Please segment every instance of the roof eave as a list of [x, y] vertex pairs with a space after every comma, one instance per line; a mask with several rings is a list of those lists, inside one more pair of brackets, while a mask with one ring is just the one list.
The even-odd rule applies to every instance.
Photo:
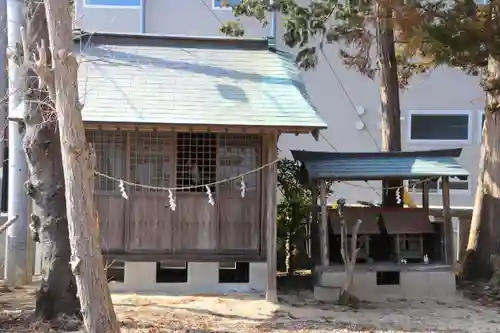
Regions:
[[380, 181], [389, 179], [400, 180], [404, 180], [415, 179], [420, 180], [432, 178], [447, 177], [461, 177], [470, 176], [470, 174], [465, 172], [460, 174], [430, 174], [408, 175], [384, 175], [383, 177], [379, 176], [355, 176], [337, 177], [317, 176], [311, 175], [309, 178], [314, 181], [326, 180], [327, 181]]
[[434, 150], [406, 151], [380, 152], [338, 152], [318, 151], [290, 150], [295, 160], [308, 161], [328, 160], [338, 158], [348, 158], [352, 159], [363, 158], [373, 158], [392, 157], [396, 158], [401, 157], [451, 157], [456, 158], [460, 157], [463, 148], [455, 148], [451, 149]]

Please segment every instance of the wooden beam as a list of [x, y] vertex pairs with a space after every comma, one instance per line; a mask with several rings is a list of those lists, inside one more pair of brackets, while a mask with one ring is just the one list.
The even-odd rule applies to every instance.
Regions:
[[211, 253], [208, 251], [199, 251], [196, 253], [190, 253], [187, 251], [180, 252], [166, 251], [153, 251], [135, 252], [113, 251], [104, 252], [102, 253], [106, 260], [126, 261], [143, 262], [160, 262], [172, 260], [174, 261], [197, 262], [266, 262], [266, 259], [261, 256], [257, 253], [252, 253], [249, 251], [246, 255], [245, 253], [237, 254], [238, 253], [230, 254], [231, 253], [223, 254]]
[[320, 250], [321, 266], [328, 266], [330, 261], [329, 260], [329, 255], [328, 232], [328, 224], [327, 193], [327, 185], [325, 180], [320, 180], [320, 194], [321, 216], [321, 220], [319, 233], [320, 235]]
[[312, 213], [311, 220], [311, 233], [314, 237], [310, 238], [309, 243], [310, 241], [310, 249], [313, 262], [315, 266], [320, 264], [320, 260], [318, 242], [319, 237], [318, 218], [318, 207], [317, 203], [318, 199], [317, 191], [318, 187], [316, 181], [313, 181], [311, 185], [312, 204], [311, 215]]
[[[267, 269], [267, 277], [266, 300], [270, 302], [277, 303], [277, 220], [277, 165], [273, 164], [272, 166], [268, 167], [267, 178], [268, 176], [266, 194], [267, 199], [266, 206], [266, 247]], [[266, 135], [267, 142], [266, 147], [266, 152], [268, 163], [277, 159], [277, 134]]]
[[[133, 218], [133, 213], [132, 204], [135, 199], [135, 192], [136, 188], [130, 187], [128, 194], [129, 198], [124, 204], [122, 220], [124, 224], [122, 238], [123, 243], [122, 243], [125, 248], [129, 248], [131, 241], [130, 236], [133, 229], [132, 223], [137, 223]], [[130, 131], [126, 131], [121, 133], [125, 135], [125, 161], [123, 166], [125, 170], [125, 179], [130, 180], [132, 179], [131, 169], [132, 167], [132, 142], [133, 138], [137, 143], [137, 135], [139, 134]]]
[[429, 211], [429, 183], [426, 181], [425, 180], [422, 184], [422, 204], [423, 208]]
[[453, 256], [454, 258], [453, 243], [453, 230], [451, 218], [450, 199], [450, 194], [449, 177], [444, 176], [446, 177], [442, 177], [442, 195], [443, 211], [444, 223], [443, 227], [444, 235], [444, 252], [445, 260], [446, 264], [452, 265], [454, 263]]

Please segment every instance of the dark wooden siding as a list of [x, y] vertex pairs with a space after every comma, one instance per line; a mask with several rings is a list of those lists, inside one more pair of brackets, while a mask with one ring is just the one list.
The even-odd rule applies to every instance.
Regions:
[[[122, 198], [117, 183], [100, 177], [96, 178], [96, 205], [98, 211], [103, 252], [127, 254], [164, 254], [165, 258], [191, 255], [201, 260], [215, 260], [222, 255], [236, 255], [262, 257], [262, 180], [263, 171], [210, 186], [215, 205], [209, 203], [206, 188], [198, 185], [221, 181], [255, 169], [263, 164], [261, 135], [184, 133], [143, 131], [106, 131], [88, 130], [87, 137], [95, 146], [98, 171], [117, 178], [155, 187], [193, 187], [188, 189], [172, 191], [176, 202], [175, 212], [169, 206], [169, 192], [146, 188], [125, 186], [128, 199]], [[244, 197], [242, 197], [242, 179], [245, 185]]]

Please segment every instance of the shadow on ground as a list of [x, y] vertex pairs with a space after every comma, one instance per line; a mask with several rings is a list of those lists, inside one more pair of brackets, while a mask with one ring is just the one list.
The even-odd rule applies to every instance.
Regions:
[[[409, 303], [405, 300], [393, 300], [383, 303], [365, 303], [361, 309], [351, 309], [327, 303], [315, 301], [312, 296], [312, 281], [310, 276], [279, 277], [279, 304], [272, 306], [263, 300], [263, 294], [198, 295], [175, 298], [167, 300], [152, 297], [142, 301], [131, 298], [115, 302], [117, 310], [123, 314], [122, 323], [127, 329], [156, 329], [160, 332], [176, 331], [181, 332], [219, 333], [236, 332], [299, 332], [396, 332], [400, 333], [419, 332], [470, 332], [450, 322], [441, 323], [446, 319], [437, 314], [431, 320], [426, 316], [437, 307], [448, 311], [445, 316], [458, 311], [456, 317], [464, 317], [463, 312], [469, 311], [460, 304], [453, 305], [431, 301], [424, 301], [417, 303]], [[148, 312], [153, 316], [148, 320], [142, 315], [140, 321], [137, 316]]]
[[[329, 333], [342, 332], [391, 332], [395, 333], [424, 332], [497, 332], [500, 324], [497, 312], [463, 300], [453, 301], [433, 301], [427, 300], [409, 302], [405, 300], [392, 300], [382, 303], [364, 303], [361, 309], [352, 309], [314, 300], [312, 293], [312, 279], [309, 273], [287, 277], [280, 275], [278, 284], [279, 294], [279, 304], [275, 305], [264, 301], [264, 294], [250, 294], [200, 295], [182, 296], [122, 294], [114, 294], [115, 309], [123, 327], [123, 332], [179, 332], [222, 333], [293, 332]], [[53, 332], [51, 325], [36, 326], [32, 318], [35, 286], [4, 292], [0, 291], [0, 332], [11, 333]], [[61, 329], [54, 332], [66, 332]]]

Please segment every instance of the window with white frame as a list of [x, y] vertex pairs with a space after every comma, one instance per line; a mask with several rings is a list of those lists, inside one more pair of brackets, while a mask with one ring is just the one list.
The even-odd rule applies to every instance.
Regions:
[[89, 7], [107, 7], [118, 8], [116, 7], [123, 8], [139, 8], [141, 5], [142, 0], [84, 0], [84, 6]]
[[[469, 176], [463, 176], [451, 177], [450, 175], [449, 179], [450, 191], [456, 193], [469, 193], [470, 186], [469, 183]], [[429, 193], [442, 193], [442, 182], [440, 177], [439, 179], [427, 180], [429, 191]], [[423, 188], [423, 180], [408, 180], [408, 188], [409, 192], [417, 193], [421, 193]]]
[[471, 142], [471, 112], [467, 110], [450, 111], [446, 110], [410, 110], [408, 118], [408, 140], [412, 143], [435, 143], [440, 142], [445, 143], [466, 144]]
[[241, 3], [241, 0], [213, 0], [213, 8], [216, 9], [231, 9], [231, 7], [235, 6]]
[[479, 5], [484, 5], [488, 4], [489, 1], [487, 0], [475, 0], [476, 4]]

